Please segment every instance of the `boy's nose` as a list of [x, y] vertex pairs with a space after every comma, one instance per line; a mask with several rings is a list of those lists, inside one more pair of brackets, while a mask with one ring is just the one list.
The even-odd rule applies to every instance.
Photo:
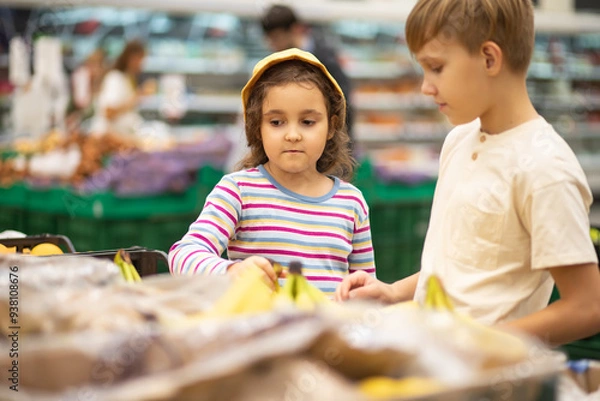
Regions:
[[431, 84], [428, 80], [424, 79], [423, 80], [421, 87], [421, 92], [425, 95], [429, 96], [433, 96], [436, 94], [436, 90], [435, 86]]

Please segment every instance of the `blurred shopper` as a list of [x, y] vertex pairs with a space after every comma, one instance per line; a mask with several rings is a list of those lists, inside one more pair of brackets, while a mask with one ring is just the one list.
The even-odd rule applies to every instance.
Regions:
[[319, 59], [338, 83], [342, 90], [347, 101], [347, 111], [346, 116], [348, 133], [352, 144], [354, 136], [352, 131], [354, 115], [351, 104], [352, 104], [351, 97], [352, 89], [350, 80], [341, 67], [335, 50], [326, 44], [325, 41], [316, 38], [308, 25], [298, 19], [294, 11], [289, 6], [277, 4], [270, 7], [264, 15], [261, 22], [265, 36], [270, 47], [274, 51], [279, 51], [291, 48], [298, 48], [311, 53]]
[[128, 135], [134, 134], [139, 127], [143, 120], [137, 111], [138, 101], [137, 80], [142, 68], [146, 53], [144, 45], [138, 41], [130, 41], [125, 47], [117, 59], [112, 69], [107, 73], [102, 82], [98, 96], [96, 111], [90, 130], [91, 133], [101, 135], [109, 132]]
[[71, 92], [72, 96], [71, 103], [71, 109], [68, 117], [71, 122], [79, 124], [82, 121], [93, 116], [95, 104], [97, 99], [106, 70], [106, 53], [101, 49], [97, 49], [89, 55], [85, 61], [71, 74]]

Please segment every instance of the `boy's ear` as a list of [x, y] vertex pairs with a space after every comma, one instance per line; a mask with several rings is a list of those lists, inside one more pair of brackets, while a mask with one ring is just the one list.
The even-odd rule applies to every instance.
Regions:
[[485, 63], [485, 68], [489, 76], [496, 76], [501, 70], [502, 65], [503, 61], [503, 54], [501, 48], [495, 42], [491, 41], [485, 41], [481, 46], [480, 52], [482, 56]]

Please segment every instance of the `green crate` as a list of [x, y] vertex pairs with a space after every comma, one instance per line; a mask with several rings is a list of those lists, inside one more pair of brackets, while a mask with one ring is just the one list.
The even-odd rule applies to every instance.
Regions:
[[25, 220], [26, 216], [26, 212], [24, 209], [16, 207], [11, 207], [0, 205], [0, 232], [7, 230], [13, 230], [26, 233]]
[[0, 187], [0, 206], [4, 206], [21, 207], [26, 203], [28, 192], [24, 184], [19, 182], [20, 183], [16, 183], [9, 187]]
[[143, 219], [99, 219], [80, 217], [60, 216], [57, 232], [70, 238], [76, 250], [81, 251], [92, 251], [124, 248], [132, 246], [140, 246], [167, 252], [173, 243], [180, 239], [186, 232], [189, 226], [198, 217], [193, 213], [186, 213]]
[[415, 273], [420, 270], [420, 263], [424, 240], [430, 216], [431, 201], [407, 203], [376, 203], [370, 206], [370, 218], [372, 239], [375, 255], [375, 259], [378, 278], [385, 282], [391, 283]]
[[51, 234], [63, 234], [57, 230], [59, 230], [58, 225], [59, 215], [52, 213], [28, 210], [25, 217], [24, 228], [24, 232], [28, 235]]
[[35, 188], [31, 187], [27, 188], [28, 194], [26, 202], [28, 210], [42, 212], [66, 214], [68, 210], [67, 205], [64, 200], [65, 198], [70, 192], [69, 188], [63, 187]]
[[168, 193], [151, 196], [120, 197], [110, 192], [99, 192], [87, 195], [80, 194], [68, 188], [31, 189], [27, 204], [29, 210], [52, 212], [73, 217], [78, 217], [114, 219], [121, 219], [143, 218], [180, 213], [189, 213], [196, 208], [198, 196], [197, 189], [193, 186], [180, 193]]
[[207, 196], [221, 179], [225, 173], [221, 170], [207, 165], [200, 168], [197, 174], [196, 184], [197, 192], [197, 201], [196, 206], [194, 210], [198, 216], [203, 207]]
[[585, 340], [582, 340], [567, 344], [561, 347], [563, 351], [567, 353], [569, 360], [592, 359], [596, 360], [600, 360], [600, 345], [592, 345], [586, 344]]

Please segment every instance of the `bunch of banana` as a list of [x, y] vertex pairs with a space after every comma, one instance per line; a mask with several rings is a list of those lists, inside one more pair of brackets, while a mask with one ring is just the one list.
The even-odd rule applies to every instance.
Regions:
[[468, 316], [454, 311], [452, 303], [437, 276], [432, 274], [428, 279], [424, 306], [435, 311], [452, 313], [456, 320], [457, 324], [451, 327], [453, 331], [446, 334], [467, 340], [470, 348], [478, 350], [478, 355], [483, 359], [482, 366], [486, 368], [507, 365], [521, 361], [526, 358], [527, 354], [526, 344], [522, 339], [504, 331], [482, 324]]
[[263, 270], [256, 265], [252, 265], [236, 276], [233, 283], [217, 301], [215, 304], [204, 316], [223, 317], [234, 315], [258, 313], [268, 311], [273, 308], [273, 303], [274, 291], [266, 284]]
[[306, 278], [302, 273], [302, 264], [297, 261], [292, 261], [289, 266], [285, 284], [277, 292], [275, 296], [275, 305], [289, 304], [293, 304], [299, 309], [307, 311], [314, 311], [319, 305], [330, 302], [325, 294], [308, 282]]
[[426, 308], [430, 308], [435, 310], [448, 311], [453, 311], [454, 309], [453, 305], [449, 297], [439, 279], [436, 275], [432, 274], [428, 278], [426, 286], [426, 295], [424, 305]]
[[127, 282], [137, 282], [141, 281], [141, 277], [132, 263], [129, 254], [121, 248], [116, 254], [114, 259], [114, 263], [120, 268], [122, 276], [124, 277]]

